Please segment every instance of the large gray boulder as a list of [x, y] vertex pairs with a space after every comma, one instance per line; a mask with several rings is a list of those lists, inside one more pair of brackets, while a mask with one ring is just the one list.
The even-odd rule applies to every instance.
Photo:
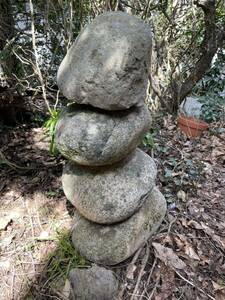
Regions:
[[91, 222], [84, 218], [77, 212], [75, 213], [74, 222], [74, 226], [72, 234], [72, 239], [75, 249], [80, 252], [81, 255], [94, 262], [106, 265], [114, 265], [123, 261], [133, 254], [142, 244], [148, 240], [151, 235], [155, 232], [161, 223], [166, 211], [166, 202], [163, 196], [156, 187], [155, 187], [141, 208], [135, 214], [125, 221], [117, 224], [107, 226]]
[[123, 159], [125, 157], [136, 148], [145, 133], [149, 129], [150, 123], [150, 115], [147, 106], [135, 107], [125, 111], [109, 112], [101, 110], [88, 106], [74, 104], [67, 107], [57, 124], [55, 140], [58, 150], [67, 158], [79, 164], [86, 165], [104, 165], [113, 163]]
[[63, 60], [59, 68], [57, 78], [58, 85], [65, 97], [78, 103], [83, 104], [89, 104], [96, 107], [108, 110], [119, 110], [126, 109], [136, 104], [143, 103], [146, 96], [146, 91], [148, 83], [148, 72], [150, 63], [151, 49], [151, 31], [150, 27], [138, 18], [123, 12], [107, 12], [97, 17], [88, 25], [83, 29]]
[[115, 165], [97, 168], [84, 167], [70, 162], [64, 167], [62, 178], [63, 189], [66, 196], [69, 200], [84, 217], [94, 222], [102, 224], [110, 224], [122, 221], [126, 219], [136, 212], [140, 208], [152, 189], [155, 183], [156, 172], [156, 165], [150, 156], [138, 149], [126, 160]]
[[115, 300], [117, 295], [118, 289], [118, 281], [115, 276], [113, 272], [102, 267], [96, 266], [92, 266], [91, 268], [85, 269], [72, 269], [69, 274], [69, 280], [71, 288], [70, 300]]

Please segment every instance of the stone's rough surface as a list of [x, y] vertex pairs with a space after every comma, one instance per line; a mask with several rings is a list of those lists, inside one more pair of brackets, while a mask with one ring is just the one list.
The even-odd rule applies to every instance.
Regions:
[[[150, 62], [152, 43], [151, 31], [148, 25], [138, 18], [122, 12], [108, 12], [99, 16], [83, 29], [61, 64], [57, 76], [58, 86], [67, 99], [77, 103], [67, 107], [60, 117], [56, 127], [55, 139], [58, 150], [71, 161], [64, 167], [62, 179], [64, 191], [67, 197], [76, 208], [75, 212], [72, 238], [75, 248], [88, 259], [97, 263], [109, 265], [114, 265], [123, 261], [133, 254], [158, 228], [166, 212], [166, 202], [163, 196], [155, 186], [156, 167], [153, 161], [149, 156], [139, 149], [135, 150], [150, 125], [150, 114], [144, 102], [148, 85], [148, 72], [150, 68]], [[70, 273], [70, 282], [72, 286], [71, 299], [112, 300], [116, 294], [118, 285], [110, 271], [95, 267], [88, 270], [76, 270]]]
[[65, 97], [78, 103], [85, 104], [89, 104], [96, 107], [108, 110], [117, 110], [126, 109], [138, 103], [143, 103], [146, 96], [146, 91], [148, 83], [148, 72], [150, 63], [151, 45], [151, 31], [148, 25], [136, 17], [130, 15], [122, 12], [108, 12], [97, 17], [88, 25], [82, 31], [75, 42], [69, 50], [59, 68], [57, 78], [58, 85]]
[[116, 299], [117, 294], [118, 290], [118, 282], [113, 272], [102, 267], [94, 266], [88, 269], [74, 269], [70, 271], [69, 275], [69, 279], [72, 290], [71, 291], [70, 300], [110, 300]]
[[111, 164], [124, 158], [137, 147], [145, 132], [149, 129], [150, 123], [150, 115], [147, 106], [134, 107], [126, 111], [108, 112], [90, 107], [91, 106], [77, 105], [69, 105], [62, 115], [56, 127], [56, 136], [55, 138], [57, 147], [62, 154], [69, 159], [77, 163], [84, 165], [100, 165]]
[[114, 265], [123, 261], [133, 254], [141, 245], [143, 243], [154, 233], [161, 223], [166, 211], [166, 202], [163, 196], [155, 186], [148, 198], [140, 209], [132, 216], [124, 222], [109, 226], [97, 224], [89, 221], [82, 217], [76, 212], [74, 221], [75, 221], [72, 235], [72, 239], [74, 246], [80, 253], [82, 255], [88, 259], [95, 262], [108, 265]]
[[70, 201], [84, 217], [94, 222], [102, 224], [109, 224], [119, 222], [128, 218], [140, 208], [155, 184], [156, 171], [156, 165], [150, 156], [138, 149], [126, 160], [115, 165], [100, 168], [95, 169], [78, 165], [73, 163], [68, 163], [65, 167], [63, 173], [62, 180], [64, 192], [67, 197]]

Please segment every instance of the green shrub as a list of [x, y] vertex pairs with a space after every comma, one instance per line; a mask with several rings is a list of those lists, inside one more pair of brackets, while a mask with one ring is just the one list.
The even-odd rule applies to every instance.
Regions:
[[149, 131], [144, 137], [142, 141], [143, 145], [148, 148], [150, 149], [154, 148], [154, 142], [153, 133], [152, 135]]
[[55, 144], [55, 133], [56, 125], [58, 121], [60, 113], [60, 110], [52, 110], [51, 112], [52, 114], [50, 118], [45, 122], [43, 126], [47, 135], [50, 137], [50, 146], [49, 151], [51, 155], [56, 156], [58, 153], [58, 151]]
[[225, 115], [225, 98], [219, 95], [215, 95], [214, 93], [203, 96], [199, 98], [199, 100], [202, 104], [202, 109], [201, 107], [202, 113], [201, 115], [203, 120], [209, 123], [214, 121], [218, 121], [224, 119]]
[[217, 56], [210, 70], [206, 74], [202, 80], [197, 85], [194, 90], [195, 96], [196, 94], [199, 100], [202, 104], [202, 119], [208, 122], [217, 121], [225, 118], [225, 53], [224, 49], [219, 49]]

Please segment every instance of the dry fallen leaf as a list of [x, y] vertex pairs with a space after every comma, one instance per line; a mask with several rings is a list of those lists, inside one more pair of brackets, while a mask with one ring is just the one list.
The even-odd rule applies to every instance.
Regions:
[[179, 250], [184, 249], [185, 254], [189, 256], [191, 258], [196, 260], [200, 260], [199, 256], [198, 255], [192, 246], [188, 241], [186, 237], [184, 235], [180, 234], [179, 234], [173, 238], [176, 244], [179, 249]]
[[155, 255], [168, 266], [173, 267], [171, 268], [184, 269], [186, 266], [186, 264], [178, 257], [176, 253], [174, 253], [173, 249], [166, 247], [158, 243], [154, 243], [152, 244], [155, 249]]
[[225, 285], [218, 284], [217, 282], [212, 281], [213, 287], [215, 291], [224, 290], [225, 289]]
[[189, 243], [186, 243], [185, 248], [185, 254], [186, 254], [191, 258], [196, 260], [200, 260], [199, 256], [198, 255], [193, 248]]
[[205, 224], [202, 221], [201, 224], [203, 228], [203, 229], [206, 233], [208, 235], [212, 238], [212, 240], [216, 242], [224, 249], [225, 249], [225, 238], [219, 236], [215, 234], [214, 230], [213, 230]]
[[0, 218], [0, 230], [5, 230], [11, 221], [12, 221], [11, 216], [7, 215], [5, 216]]
[[1, 237], [0, 242], [0, 247], [1, 249], [5, 249], [7, 247], [11, 244], [13, 239], [15, 238], [16, 234], [14, 233], [10, 235], [8, 234], [5, 236]]
[[5, 270], [5, 271], [9, 271], [11, 266], [11, 262], [9, 258], [8, 260], [4, 259], [6, 260], [0, 260], [0, 271]]
[[173, 292], [173, 289], [175, 285], [175, 272], [170, 268], [166, 266], [164, 266], [164, 267], [162, 270], [160, 275], [162, 284], [159, 292], [156, 296], [155, 294], [155, 300], [165, 300], [170, 299], [171, 296]]
[[132, 264], [128, 271], [126, 275], [126, 279], [127, 278], [131, 280], [135, 279], [134, 278], [134, 274], [137, 268], [138, 267], [134, 264]]
[[225, 292], [223, 291], [217, 291], [216, 294], [216, 298], [214, 299], [219, 300], [224, 300], [225, 298]]
[[193, 220], [190, 220], [187, 224], [187, 225], [196, 229], [201, 230], [203, 229], [201, 225], [197, 222]]
[[173, 238], [176, 244], [176, 245], [180, 251], [184, 246], [185, 244], [179, 236], [174, 236]]
[[70, 294], [71, 290], [71, 286], [69, 281], [70, 280], [66, 279], [64, 289], [63, 287], [62, 293], [62, 297], [63, 295], [65, 299], [69, 299]]
[[177, 193], [177, 194], [178, 200], [179, 198], [182, 202], [186, 202], [186, 194], [183, 190], [179, 190]]

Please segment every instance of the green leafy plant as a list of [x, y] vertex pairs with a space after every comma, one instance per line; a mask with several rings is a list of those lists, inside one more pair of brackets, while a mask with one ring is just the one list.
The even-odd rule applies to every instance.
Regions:
[[45, 191], [45, 195], [49, 198], [58, 197], [60, 193], [60, 190], [58, 189], [54, 191], [50, 190], [46, 192]]
[[204, 77], [195, 88], [194, 92], [199, 98], [199, 102], [202, 103], [202, 113], [201, 118], [207, 122], [217, 121], [225, 118], [225, 59], [225, 54], [224, 49], [220, 49], [218, 52], [212, 67], [211, 68]]
[[201, 115], [202, 119], [209, 123], [211, 122], [220, 120], [224, 118], [225, 116], [225, 99], [221, 96], [213, 94], [209, 94], [200, 98], [199, 100], [202, 104], [202, 106], [201, 111], [202, 111]]
[[154, 143], [153, 133], [152, 135], [149, 131], [144, 137], [142, 142], [144, 146], [151, 149], [154, 148], [155, 144]]
[[52, 113], [50, 118], [45, 122], [43, 126], [45, 130], [47, 135], [49, 136], [51, 140], [50, 142], [50, 146], [49, 150], [50, 154], [56, 156], [58, 153], [58, 151], [55, 144], [55, 133], [56, 125], [58, 121], [60, 113], [60, 111], [58, 110], [52, 110], [51, 113]]

